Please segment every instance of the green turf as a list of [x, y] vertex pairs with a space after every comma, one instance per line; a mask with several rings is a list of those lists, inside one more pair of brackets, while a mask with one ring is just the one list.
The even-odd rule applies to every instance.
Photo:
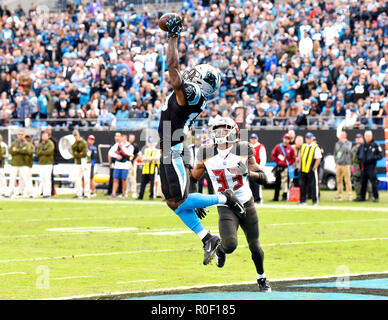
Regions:
[[[0, 201], [0, 299], [33, 299], [62, 297], [117, 292], [127, 292], [187, 286], [254, 281], [256, 274], [243, 233], [239, 229], [239, 247], [232, 255], [228, 255], [225, 267], [219, 270], [213, 262], [208, 266], [202, 266], [203, 253], [201, 241], [192, 232], [168, 235], [142, 235], [138, 233], [177, 231], [187, 230], [178, 218], [160, 200], [148, 201], [119, 200], [109, 201], [101, 195], [91, 200], [70, 200], [71, 196], [60, 196], [53, 200], [40, 201], [32, 200]], [[388, 253], [388, 196], [386, 192], [380, 192], [380, 203], [333, 202], [334, 193], [326, 191], [321, 194], [322, 200], [318, 208], [310, 206], [299, 207], [294, 203], [278, 203], [275, 207], [268, 207], [274, 190], [264, 190], [265, 206], [258, 208], [260, 223], [260, 238], [265, 254], [265, 273], [271, 279], [332, 275], [343, 271], [342, 266], [351, 273], [381, 272], [387, 271]], [[134, 231], [110, 232], [84, 232], [48, 231], [53, 228], [77, 228], [81, 227], [138, 228]], [[217, 232], [217, 212], [213, 207], [203, 223], [210, 231]], [[48, 270], [45, 283], [39, 270]]]

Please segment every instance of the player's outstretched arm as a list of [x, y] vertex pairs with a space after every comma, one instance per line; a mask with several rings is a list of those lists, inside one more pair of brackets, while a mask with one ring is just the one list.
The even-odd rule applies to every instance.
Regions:
[[167, 55], [167, 64], [170, 80], [171, 85], [176, 94], [177, 101], [179, 105], [184, 106], [185, 104], [185, 100], [182, 88], [182, 77], [180, 73], [179, 57], [178, 53], [177, 42], [177, 37], [172, 37], [174, 38], [169, 38], [168, 42]]

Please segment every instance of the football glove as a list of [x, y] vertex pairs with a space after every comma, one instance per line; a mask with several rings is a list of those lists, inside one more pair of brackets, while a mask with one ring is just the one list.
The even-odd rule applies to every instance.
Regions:
[[259, 176], [256, 181], [258, 184], [262, 185], [266, 185], [268, 183], [266, 174], [264, 173], [265, 172], [260, 170], [255, 172], [259, 174]]
[[194, 210], [199, 219], [201, 219], [205, 218], [205, 217], [209, 211], [208, 209], [204, 208], [198, 208], [194, 209]]
[[175, 18], [171, 18], [170, 20], [166, 22], [166, 24], [168, 28], [168, 39], [178, 37], [182, 30], [182, 21]]
[[245, 165], [241, 160], [238, 164], [238, 168], [240, 172], [241, 175], [245, 177], [248, 175], [249, 171], [247, 165]]

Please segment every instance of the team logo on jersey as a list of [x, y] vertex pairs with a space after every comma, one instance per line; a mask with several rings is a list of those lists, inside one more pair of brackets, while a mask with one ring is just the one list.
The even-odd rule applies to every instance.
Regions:
[[194, 100], [194, 99], [196, 95], [195, 87], [194, 86], [189, 84], [185, 87], [185, 91], [187, 95], [187, 99], [190, 101]]
[[209, 71], [205, 74], [207, 75], [202, 79], [206, 82], [215, 90], [217, 86], [217, 79], [215, 75]]

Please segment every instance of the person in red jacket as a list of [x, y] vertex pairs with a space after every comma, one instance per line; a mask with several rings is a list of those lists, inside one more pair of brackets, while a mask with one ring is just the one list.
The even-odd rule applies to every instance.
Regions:
[[[252, 133], [250, 136], [249, 142], [251, 143], [255, 156], [256, 161], [257, 163], [260, 167], [264, 167], [267, 161], [267, 157], [266, 150], [265, 146], [259, 142], [257, 133]], [[256, 180], [252, 179], [249, 180], [250, 188], [251, 190], [254, 198], [254, 202], [257, 203], [261, 204], [263, 203], [262, 190], [262, 185], [258, 184]]]
[[283, 201], [287, 201], [288, 189], [289, 184], [288, 175], [288, 167], [294, 164], [296, 160], [296, 156], [294, 148], [290, 144], [291, 137], [287, 132], [283, 137], [283, 143], [277, 144], [274, 148], [271, 153], [271, 158], [276, 164], [273, 170], [276, 179], [275, 182], [275, 190], [274, 197], [272, 201], [279, 201], [280, 188], [283, 191], [282, 198]]

